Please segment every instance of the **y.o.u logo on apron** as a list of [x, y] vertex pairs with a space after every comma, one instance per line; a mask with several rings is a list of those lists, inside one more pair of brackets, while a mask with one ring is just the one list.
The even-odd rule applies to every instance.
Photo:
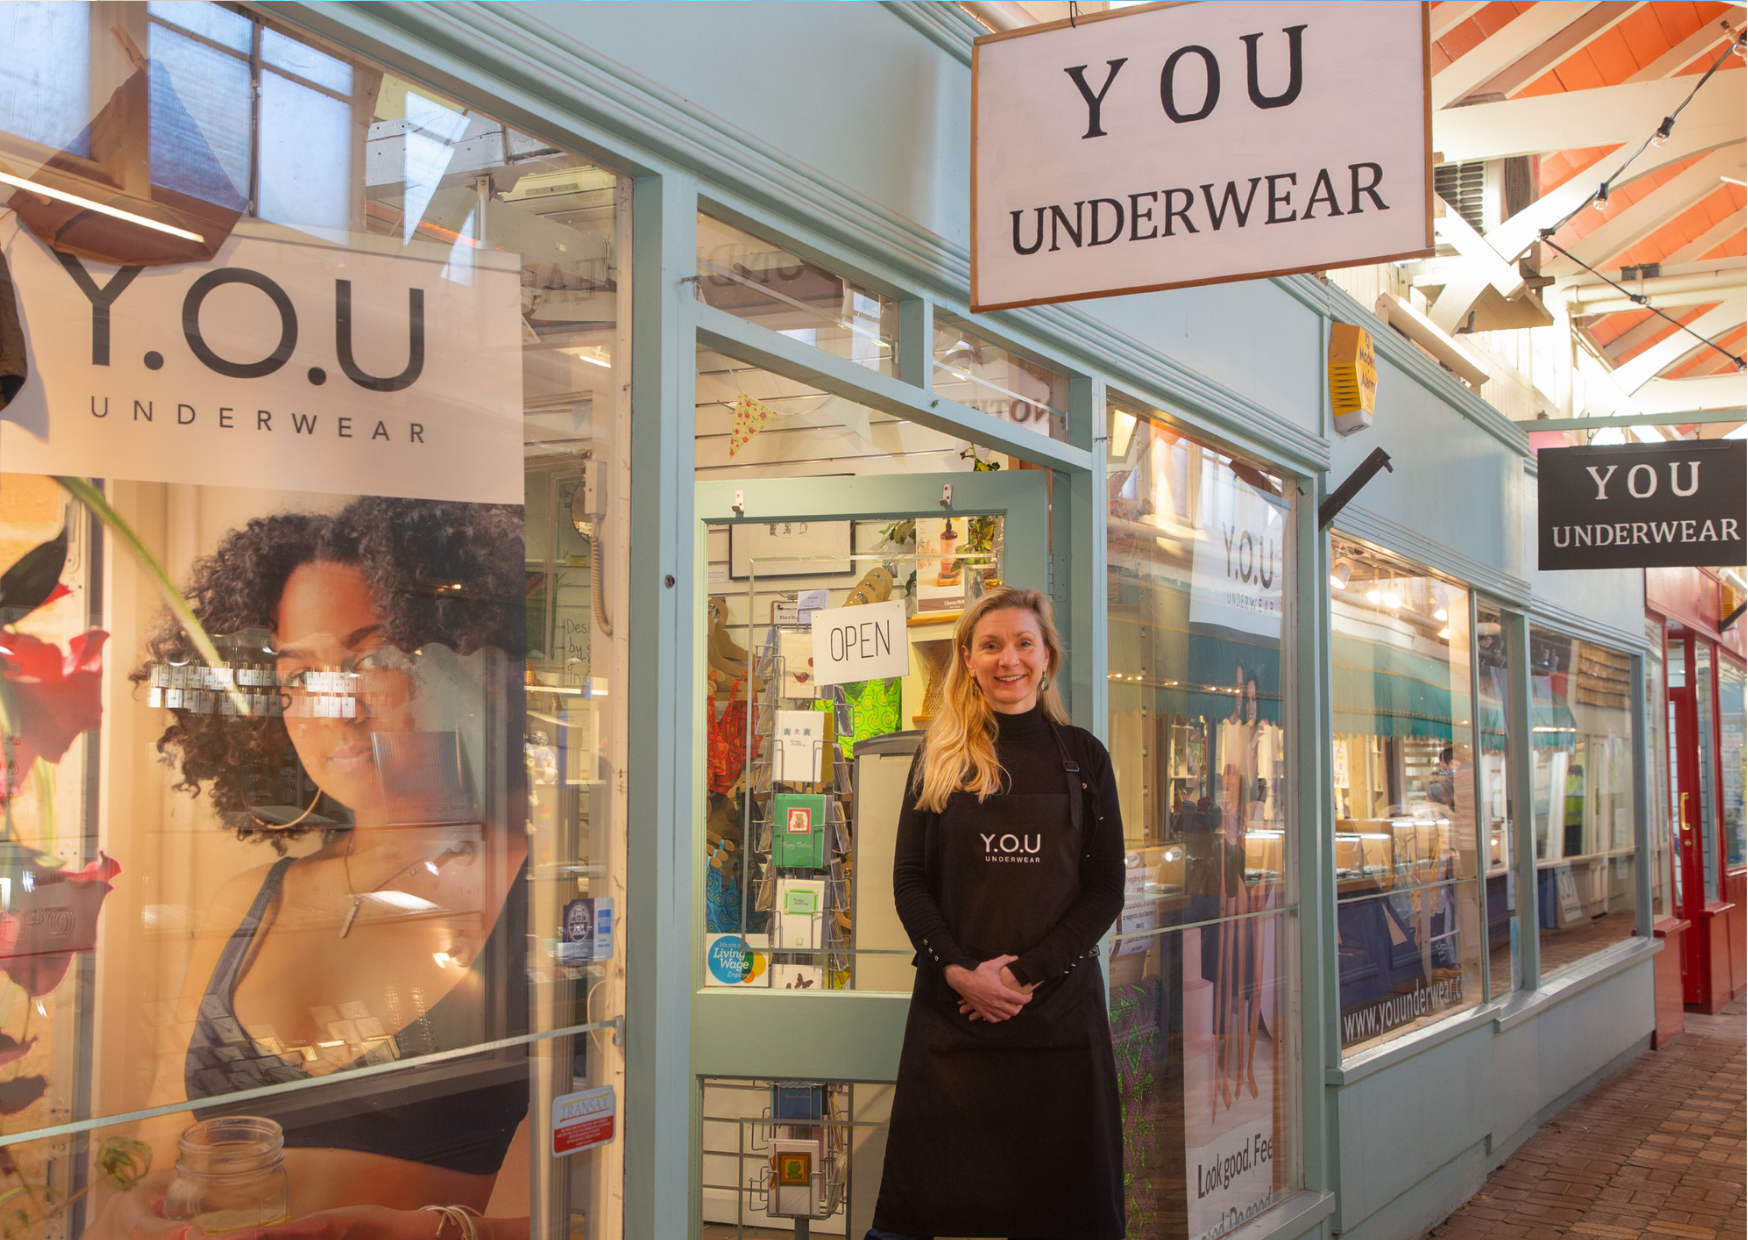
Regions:
[[1041, 857], [1035, 855], [1041, 852], [1042, 835], [1017, 835], [1010, 833], [1000, 835], [979, 833], [984, 845], [986, 862], [1041, 863]]

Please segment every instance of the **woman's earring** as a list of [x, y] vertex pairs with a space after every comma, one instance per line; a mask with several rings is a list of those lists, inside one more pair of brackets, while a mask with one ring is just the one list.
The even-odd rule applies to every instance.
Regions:
[[1049, 677], [1046, 673], [1041, 679], [1040, 686], [1040, 692], [1047, 690], [1050, 683]]

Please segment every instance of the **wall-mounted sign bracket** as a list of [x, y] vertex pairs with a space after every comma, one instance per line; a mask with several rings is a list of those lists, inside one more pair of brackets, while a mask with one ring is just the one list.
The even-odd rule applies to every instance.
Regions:
[[1389, 455], [1381, 448], [1375, 448], [1342, 484], [1323, 501], [1318, 510], [1319, 530], [1326, 529], [1340, 512], [1376, 474], [1381, 469], [1393, 472]]

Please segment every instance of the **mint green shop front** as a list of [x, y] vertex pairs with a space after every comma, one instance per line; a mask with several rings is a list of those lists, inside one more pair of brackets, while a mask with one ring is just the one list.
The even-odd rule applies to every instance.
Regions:
[[[891, 815], [964, 590], [1001, 581], [1048, 591], [1069, 652], [1060, 688], [1074, 721], [1106, 741], [1119, 775], [1130, 879], [1127, 907], [1101, 952], [1122, 1086], [1130, 1236], [1400, 1240], [1443, 1220], [1552, 1113], [1650, 1045], [1657, 902], [1643, 708], [1647, 671], [1642, 574], [1535, 570], [1536, 463], [1523, 430], [1336, 284], [1308, 274], [977, 315], [968, 310], [972, 18], [939, 3], [456, 3], [264, 3], [239, 9], [266, 28], [368, 65], [468, 117], [435, 193], [476, 192], [478, 208], [432, 221], [472, 245], [527, 255], [559, 236], [498, 223], [546, 192], [579, 194], [576, 217], [540, 216], [600, 240], [603, 267], [523, 299], [529, 353], [598, 378], [586, 403], [531, 366], [525, 373], [531, 713], [582, 696], [596, 704], [598, 769], [530, 827], [534, 864], [568, 865], [614, 902], [612, 944], [582, 1002], [543, 1012], [526, 1160], [534, 1234], [662, 1240], [795, 1225], [775, 1182], [774, 1152], [812, 1141], [811, 1231], [858, 1236], [870, 1225], [912, 976], [911, 951], [890, 911]], [[904, 599], [904, 668], [840, 686], [805, 680], [805, 609], [819, 589], [830, 608]], [[1346, 439], [1334, 433], [1326, 367], [1332, 325], [1369, 329], [1379, 367], [1376, 424]], [[618, 1128], [610, 1145], [554, 1156], [550, 1102], [584, 1086], [613, 1085]], [[783, 793], [816, 798], [825, 838], [815, 864], [771, 865], [759, 834]], [[1393, 460], [1324, 530], [1318, 504], [1378, 446]], [[830, 721], [794, 770], [770, 727], [804, 710]], [[1206, 880], [1208, 847], [1242, 858], [1243, 882]], [[516, 151], [549, 151], [545, 182], [518, 182]], [[503, 155], [467, 154], [498, 128]], [[365, 151], [391, 135], [366, 117]]]

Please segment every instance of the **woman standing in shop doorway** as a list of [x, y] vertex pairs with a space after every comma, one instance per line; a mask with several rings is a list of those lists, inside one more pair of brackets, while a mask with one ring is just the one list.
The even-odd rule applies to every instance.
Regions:
[[1041, 1237], [1050, 1240], [1113, 1240], [1126, 1234], [1117, 1080], [1096, 944], [1122, 908], [1123, 837], [1110, 759], [1102, 743], [1069, 724], [1055, 687], [1063, 655], [1046, 596], [1006, 587], [987, 593], [964, 611], [954, 633], [958, 657], [950, 668], [941, 710], [914, 765], [898, 829], [894, 882], [896, 907], [917, 952], [918, 969], [902, 1051], [881, 1188], [869, 1240], [943, 1236]]

